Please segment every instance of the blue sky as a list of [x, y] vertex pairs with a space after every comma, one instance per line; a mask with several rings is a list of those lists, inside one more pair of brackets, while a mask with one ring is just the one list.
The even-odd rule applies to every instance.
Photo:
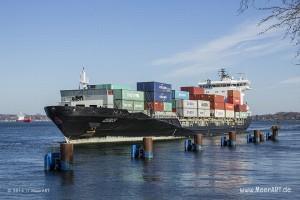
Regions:
[[252, 84], [253, 89], [247, 93], [246, 98], [254, 114], [267, 113], [272, 113], [280, 111], [300, 111], [300, 67], [295, 64], [295, 46], [287, 39], [283, 39], [282, 30], [273, 31], [262, 35], [258, 33], [265, 27], [258, 27], [257, 22], [266, 14], [260, 11], [250, 10], [238, 16], [239, 0], [225, 2], [220, 0], [204, 1], [191, 0], [141, 1], [136, 0], [78, 1], [65, 0], [57, 1], [26, 1], [2, 0], [0, 4], [0, 72], [1, 95], [0, 113], [17, 113], [21, 111], [27, 113], [43, 113], [43, 106], [55, 104], [60, 100], [59, 90], [77, 88], [80, 70], [84, 65], [92, 83], [127, 83], [134, 86], [136, 81], [156, 80], [171, 83], [176, 87], [183, 85], [190, 85], [209, 78], [216, 78], [217, 70], [222, 67], [226, 68], [234, 75], [240, 72], [246, 73]]

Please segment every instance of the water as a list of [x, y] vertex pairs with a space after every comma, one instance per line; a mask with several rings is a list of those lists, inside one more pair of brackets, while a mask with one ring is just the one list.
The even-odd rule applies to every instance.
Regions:
[[[75, 162], [73, 172], [67, 173], [45, 173], [43, 169], [43, 157], [45, 153], [52, 149], [58, 148], [58, 142], [63, 141], [63, 137], [52, 123], [44, 122], [37, 122], [29, 124], [17, 123], [0, 123], [0, 199], [284, 199], [300, 199], [300, 122], [282, 122], [278, 142], [267, 141], [261, 144], [245, 144], [245, 135], [238, 136], [238, 146], [234, 149], [219, 146], [219, 138], [206, 138], [203, 152], [199, 153], [184, 152], [183, 140], [163, 142], [154, 142], [154, 159], [150, 161], [136, 160], [130, 160], [130, 144], [100, 144], [76, 145], [74, 155]], [[292, 190], [290, 192], [241, 193], [242, 188], [250, 190], [256, 186], [265, 188], [280, 187]], [[258, 128], [268, 130], [273, 122], [255, 122], [251, 125], [250, 130]]]

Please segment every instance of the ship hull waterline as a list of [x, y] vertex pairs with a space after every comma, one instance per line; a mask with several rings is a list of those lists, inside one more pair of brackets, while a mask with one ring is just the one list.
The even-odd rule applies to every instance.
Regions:
[[217, 126], [213, 124], [202, 126], [182, 127], [181, 124], [177, 118], [166, 118], [160, 119], [152, 118], [143, 113], [130, 113], [126, 110], [109, 108], [74, 107], [68, 106], [47, 106], [45, 109], [46, 114], [54, 123], [63, 134], [67, 140], [74, 140], [97, 138], [114, 137], [118, 138], [122, 137], [135, 139], [134, 138], [140, 137], [173, 138], [179, 138], [191, 136], [201, 133], [207, 136], [212, 136], [221, 135], [228, 132], [233, 131], [240, 133], [244, 132], [249, 126], [251, 122], [248, 118], [244, 124], [234, 126], [224, 125]]

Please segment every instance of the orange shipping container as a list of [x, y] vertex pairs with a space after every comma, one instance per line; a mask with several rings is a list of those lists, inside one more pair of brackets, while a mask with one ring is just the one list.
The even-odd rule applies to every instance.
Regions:
[[206, 100], [212, 102], [216, 102], [224, 104], [224, 96], [220, 95], [205, 94], [201, 95], [200, 99], [197, 100]]
[[220, 103], [221, 102], [214, 102], [212, 103], [211, 101], [210, 105], [210, 109], [215, 110], [224, 110], [225, 109], [224, 102]]
[[146, 104], [145, 102], [145, 107], [147, 110], [160, 111], [164, 111], [164, 106], [163, 102], [147, 102]]
[[247, 105], [245, 104], [241, 105], [235, 105], [234, 110], [236, 112], [247, 112]]
[[230, 110], [234, 111], [234, 104], [229, 103], [225, 103], [225, 110]]
[[232, 97], [228, 96], [227, 99], [227, 103], [238, 105], [236, 104], [240, 104], [240, 98], [234, 97]]
[[227, 93], [228, 98], [229, 97], [233, 97], [240, 98], [241, 94], [240, 96], [240, 91], [236, 90], [228, 90]]
[[187, 87], [182, 87], [180, 88], [182, 92], [183, 91], [187, 91], [191, 94], [204, 94], [204, 88], [197, 87], [191, 86], [185, 86]]

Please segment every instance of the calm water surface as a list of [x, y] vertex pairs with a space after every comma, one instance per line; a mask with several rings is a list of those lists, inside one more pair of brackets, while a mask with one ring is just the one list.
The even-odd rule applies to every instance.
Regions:
[[[130, 160], [130, 144], [100, 144], [76, 145], [74, 155], [74, 170], [70, 173], [45, 173], [43, 169], [43, 155], [52, 149], [58, 149], [58, 143], [64, 140], [58, 129], [52, 123], [44, 122], [35, 122], [30, 124], [16, 123], [0, 123], [0, 199], [284, 199], [300, 199], [300, 123], [296, 121], [291, 122], [281, 122], [281, 128], [278, 142], [269, 141], [258, 145], [245, 143], [245, 135], [238, 135], [238, 141], [239, 145], [233, 149], [219, 147], [219, 137], [205, 139], [204, 150], [200, 153], [184, 152], [183, 140], [163, 142], [155, 142], [154, 153], [154, 159], [150, 161], [136, 160]], [[252, 193], [251, 189], [256, 187], [267, 188], [278, 187], [290, 189], [292, 192], [273, 192]], [[253, 122], [249, 130], [258, 129], [266, 130], [270, 128], [273, 122]], [[243, 188], [249, 192], [242, 192]]]

